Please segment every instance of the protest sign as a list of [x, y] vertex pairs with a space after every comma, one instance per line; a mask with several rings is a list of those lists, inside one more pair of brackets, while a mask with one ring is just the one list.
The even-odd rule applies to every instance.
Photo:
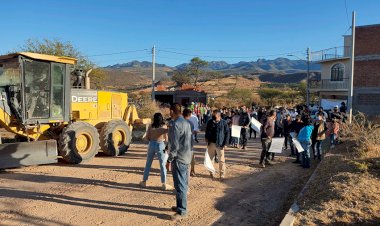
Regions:
[[281, 153], [283, 148], [284, 143], [284, 139], [286, 138], [282, 137], [280, 138], [272, 138], [272, 141], [271, 146], [268, 152], [275, 153]]
[[259, 121], [252, 117], [251, 120], [251, 125], [250, 125], [252, 129], [259, 133], [260, 133], [260, 130], [262, 125]]
[[208, 149], [206, 149], [204, 161], [204, 166], [205, 166], [207, 170], [213, 173], [215, 173], [215, 169], [208, 153]]
[[294, 138], [292, 139], [293, 143], [293, 144], [299, 153], [304, 151], [304, 150], [302, 146], [298, 140]]
[[232, 124], [231, 132], [231, 136], [236, 138], [240, 138], [241, 130], [241, 126], [233, 125]]

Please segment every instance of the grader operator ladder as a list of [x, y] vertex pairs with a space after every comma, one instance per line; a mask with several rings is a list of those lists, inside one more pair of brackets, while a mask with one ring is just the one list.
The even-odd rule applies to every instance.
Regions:
[[[77, 164], [92, 158], [97, 154], [100, 148], [105, 154], [113, 156], [124, 154], [128, 148], [131, 141], [132, 128], [136, 124], [148, 124], [150, 119], [139, 119], [135, 106], [128, 103], [128, 97], [126, 93], [90, 90], [88, 74], [80, 70], [73, 70], [77, 59], [66, 57], [62, 57], [25, 52], [11, 54], [0, 56], [0, 126], [15, 135], [15, 139], [7, 143], [0, 144], [0, 169], [31, 165], [55, 163], [59, 155], [67, 162]], [[73, 83], [72, 74], [76, 75]]]

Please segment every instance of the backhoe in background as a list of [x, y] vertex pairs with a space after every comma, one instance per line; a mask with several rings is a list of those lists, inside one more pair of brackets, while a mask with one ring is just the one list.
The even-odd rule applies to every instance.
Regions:
[[16, 53], [0, 56], [0, 126], [15, 135], [14, 142], [0, 144], [0, 169], [31, 165], [55, 163], [60, 155], [66, 162], [76, 164], [89, 160], [95, 156], [100, 149], [107, 155], [115, 156], [124, 154], [130, 145], [133, 126], [137, 124], [148, 124], [151, 119], [140, 119], [135, 106], [128, 103], [128, 97], [127, 93], [94, 90], [90, 89], [90, 80], [87, 73], [79, 69], [74, 70], [77, 59], [72, 58], [25, 52]]

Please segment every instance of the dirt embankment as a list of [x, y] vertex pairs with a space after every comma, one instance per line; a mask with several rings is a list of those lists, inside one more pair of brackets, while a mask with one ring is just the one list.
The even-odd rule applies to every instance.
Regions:
[[309, 184], [309, 188], [299, 202], [301, 210], [296, 216], [297, 218], [296, 225], [380, 225], [380, 162], [380, 156], [369, 159], [354, 159], [342, 145], [338, 150], [335, 150], [328, 154], [317, 170], [315, 179]]
[[309, 185], [305, 193], [298, 202], [302, 210], [296, 216], [297, 218], [296, 225], [380, 225], [380, 125], [375, 122], [368, 121], [363, 114], [359, 114], [354, 117], [352, 124], [348, 125], [343, 125], [341, 130], [343, 143], [329, 153], [316, 171], [316, 175]]

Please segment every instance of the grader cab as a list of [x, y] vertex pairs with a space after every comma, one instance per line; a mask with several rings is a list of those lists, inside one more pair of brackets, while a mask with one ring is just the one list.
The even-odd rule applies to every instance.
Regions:
[[150, 119], [139, 119], [135, 106], [128, 103], [128, 97], [126, 93], [90, 90], [88, 73], [73, 69], [77, 59], [71, 58], [24, 52], [2, 56], [0, 56], [0, 127], [16, 135], [12, 142], [5, 143], [0, 145], [0, 169], [28, 165], [33, 165], [57, 162], [58, 155], [68, 162], [77, 164], [92, 158], [97, 154], [100, 148], [105, 154], [114, 156], [124, 154], [128, 148], [131, 141], [131, 132], [135, 124], [148, 124]]

